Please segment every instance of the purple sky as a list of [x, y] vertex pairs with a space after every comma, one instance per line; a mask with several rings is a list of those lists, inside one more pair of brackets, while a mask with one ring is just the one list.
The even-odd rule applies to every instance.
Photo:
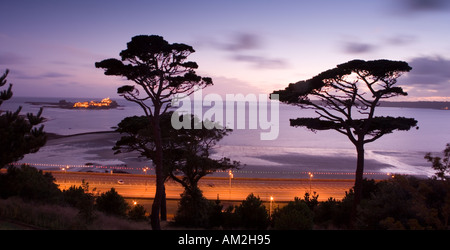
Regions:
[[447, 28], [450, 21], [450, 1], [440, 0], [388, 0], [366, 1], [349, 0], [299, 1], [266, 1], [262, 0], [236, 1], [111, 1], [60, 1], [2, 0], [0, 18], [0, 74], [8, 67], [10, 71], [8, 79], [12, 84], [15, 96], [29, 96], [117, 98], [116, 89], [126, 82], [118, 77], [104, 76], [103, 70], [94, 68], [94, 62], [113, 57], [117, 58], [133, 36], [141, 34], [154, 34], [162, 36], [171, 43], [185, 43], [193, 46], [196, 51], [189, 59], [199, 63], [199, 75], [212, 77], [215, 85], [204, 92], [227, 93], [267, 93], [286, 87], [289, 83], [307, 79], [321, 72], [353, 59], [371, 60], [376, 59], [405, 60], [413, 67], [412, 71], [401, 78], [400, 83], [409, 92], [408, 100], [450, 100], [450, 33]]

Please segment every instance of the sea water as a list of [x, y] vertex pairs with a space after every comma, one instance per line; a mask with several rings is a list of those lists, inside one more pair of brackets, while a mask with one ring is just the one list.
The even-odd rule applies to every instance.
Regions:
[[[317, 117], [313, 110], [300, 108], [295, 106], [279, 104], [279, 133], [277, 139], [269, 141], [260, 140], [260, 129], [236, 129], [221, 141], [215, 150], [214, 157], [228, 157], [239, 162], [255, 173], [258, 168], [263, 172], [273, 172], [280, 168], [286, 173], [290, 171], [297, 172], [312, 171], [349, 172], [354, 171], [356, 152], [353, 145], [346, 136], [332, 130], [313, 132], [304, 128], [294, 128], [289, 125], [289, 119], [301, 117]], [[367, 164], [366, 170], [371, 172], [371, 165], [374, 171], [406, 174], [425, 175], [429, 176], [434, 173], [424, 156], [428, 151], [438, 156], [450, 141], [450, 111], [430, 109], [377, 107], [376, 116], [386, 116], [415, 118], [418, 122], [419, 129], [414, 128], [409, 131], [396, 131], [383, 137], [372, 143], [366, 144], [365, 157]], [[102, 110], [88, 110], [76, 109], [44, 108], [43, 116], [47, 119], [44, 124], [46, 132], [64, 135], [102, 131], [112, 131], [124, 117], [143, 114], [141, 108], [136, 104], [120, 99], [116, 99], [120, 107], [116, 109]], [[33, 105], [27, 102], [51, 102], [55, 103], [64, 98], [35, 98], [15, 97], [1, 104], [0, 110], [16, 110], [18, 106], [22, 106], [22, 114], [29, 112], [36, 114], [41, 106]], [[68, 102], [89, 101], [84, 98], [65, 98]]]

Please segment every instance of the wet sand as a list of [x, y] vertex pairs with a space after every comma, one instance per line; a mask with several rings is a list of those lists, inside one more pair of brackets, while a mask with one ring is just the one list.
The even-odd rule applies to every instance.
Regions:
[[120, 169], [125, 166], [138, 167], [143, 167], [150, 164], [146, 159], [140, 158], [137, 152], [124, 153], [115, 155], [112, 148], [121, 135], [117, 132], [101, 132], [87, 133], [65, 136], [51, 135], [45, 146], [40, 149], [37, 153], [27, 155], [19, 162], [24, 163], [28, 163], [41, 169], [52, 170], [57, 170], [67, 165], [71, 166], [73, 171], [94, 171], [101, 172], [106, 171], [106, 168], [93, 168], [88, 166], [109, 166], [113, 169]]

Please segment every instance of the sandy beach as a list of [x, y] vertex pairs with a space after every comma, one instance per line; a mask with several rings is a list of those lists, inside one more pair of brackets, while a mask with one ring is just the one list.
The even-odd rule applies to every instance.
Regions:
[[143, 167], [152, 163], [138, 157], [139, 155], [133, 152], [129, 153], [123, 153], [119, 155], [114, 155], [112, 148], [117, 140], [121, 137], [119, 133], [109, 132], [102, 132], [86, 133], [67, 136], [51, 136], [44, 147], [41, 148], [37, 153], [26, 155], [19, 163], [27, 163], [35, 166], [41, 169], [52, 170], [57, 170], [68, 165], [72, 168], [68, 171], [94, 171], [103, 172], [106, 168], [97, 168], [106, 166], [115, 167], [113, 169], [119, 169], [126, 166], [135, 167]]
[[[333, 178], [350, 179], [354, 178], [354, 171], [356, 159], [353, 150], [323, 150], [301, 148], [240, 146], [226, 145], [217, 145], [212, 157], [226, 157], [241, 162], [241, 168], [233, 172], [236, 177], [277, 178], [304, 178], [308, 176], [308, 172], [312, 172], [316, 178], [328, 179]], [[45, 146], [36, 153], [27, 155], [19, 162], [30, 164], [40, 169], [51, 170], [60, 170], [69, 166], [69, 171], [92, 171], [97, 172], [120, 171], [131, 173], [142, 173], [143, 167], [149, 167], [152, 173], [152, 162], [140, 157], [136, 152], [123, 153], [115, 155], [112, 148], [121, 135], [111, 131], [87, 133], [65, 136], [52, 135]], [[368, 178], [385, 178], [387, 173], [383, 170], [393, 166], [370, 159], [366, 159], [365, 171]], [[228, 176], [226, 172], [214, 173], [214, 176]]]

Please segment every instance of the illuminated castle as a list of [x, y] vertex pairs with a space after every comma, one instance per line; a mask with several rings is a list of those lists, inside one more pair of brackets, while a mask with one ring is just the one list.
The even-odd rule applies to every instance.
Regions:
[[88, 109], [93, 108], [91, 109], [102, 108], [115, 108], [118, 106], [117, 102], [116, 102], [112, 100], [108, 97], [103, 99], [99, 102], [93, 101], [87, 102], [77, 102], [73, 104], [72, 108], [84, 108]]

